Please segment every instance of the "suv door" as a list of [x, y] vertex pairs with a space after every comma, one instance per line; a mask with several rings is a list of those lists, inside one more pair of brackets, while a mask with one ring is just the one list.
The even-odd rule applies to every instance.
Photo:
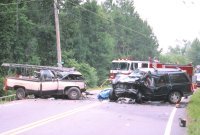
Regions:
[[168, 85], [170, 85], [168, 80], [167, 75], [162, 75], [157, 78], [155, 78], [155, 85], [154, 96], [162, 96], [167, 95], [170, 89], [170, 86]]

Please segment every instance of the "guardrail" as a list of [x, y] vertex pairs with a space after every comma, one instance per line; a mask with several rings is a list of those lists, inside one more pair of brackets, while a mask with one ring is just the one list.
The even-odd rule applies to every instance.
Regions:
[[12, 95], [11, 95], [0, 97], [0, 104], [7, 102], [12, 101], [16, 99], [16, 95], [14, 94]]

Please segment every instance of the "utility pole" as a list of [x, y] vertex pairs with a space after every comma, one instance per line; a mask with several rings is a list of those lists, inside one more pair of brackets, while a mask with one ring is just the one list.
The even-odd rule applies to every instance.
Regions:
[[19, 0], [17, 0], [16, 9], [17, 9], [16, 22], [16, 32], [18, 38], [19, 25], [19, 12], [18, 14], [19, 7], [18, 9]]
[[61, 52], [60, 37], [59, 25], [58, 10], [58, 4], [57, 0], [54, 0], [54, 7], [55, 21], [56, 35], [57, 50], [57, 63], [58, 67], [62, 67], [62, 63]]

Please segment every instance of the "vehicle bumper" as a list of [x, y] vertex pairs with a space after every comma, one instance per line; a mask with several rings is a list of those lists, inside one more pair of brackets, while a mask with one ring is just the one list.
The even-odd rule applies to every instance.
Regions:
[[188, 92], [190, 93], [183, 93], [183, 97], [187, 97], [193, 94], [193, 92]]
[[199, 86], [200, 88], [200, 81], [198, 81], [196, 83], [198, 88]]
[[133, 97], [137, 95], [138, 90], [134, 89], [126, 89], [120, 88], [116, 88], [115, 90], [114, 88], [115, 95], [118, 97]]

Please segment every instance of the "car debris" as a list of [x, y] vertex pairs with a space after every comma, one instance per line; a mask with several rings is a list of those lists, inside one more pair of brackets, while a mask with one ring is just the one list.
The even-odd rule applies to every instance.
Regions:
[[107, 88], [103, 90], [97, 95], [98, 100], [99, 99], [100, 100], [104, 100], [109, 99], [109, 95], [110, 91], [112, 88]]
[[179, 126], [182, 127], [186, 127], [186, 119], [180, 118], [179, 119]]

